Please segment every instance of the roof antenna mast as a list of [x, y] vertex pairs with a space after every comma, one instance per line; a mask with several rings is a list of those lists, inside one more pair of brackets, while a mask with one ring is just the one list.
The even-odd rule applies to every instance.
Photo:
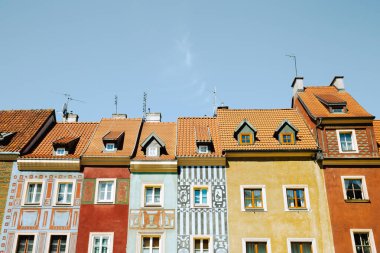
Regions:
[[212, 93], [213, 93], [213, 115], [216, 116], [216, 97], [217, 99], [216, 91], [216, 87], [214, 87], [214, 89]]
[[295, 55], [285, 55], [288, 57], [293, 59], [294, 61], [295, 68], [296, 78], [298, 75], [297, 69], [297, 65], [296, 56]]
[[66, 98], [66, 101], [63, 106], [62, 110], [63, 118], [66, 119], [67, 119], [69, 113], [72, 113], [72, 111], [69, 112], [68, 107], [70, 101], [75, 101], [83, 103], [85, 103], [85, 101], [80, 100], [72, 98], [70, 94], [65, 93], [63, 94]]
[[143, 119], [147, 118], [146, 117], [146, 113], [147, 99], [147, 94], [148, 93], [144, 92], [143, 97]]
[[114, 97], [114, 101], [116, 112], [117, 115], [118, 113], [118, 97], [116, 94]]

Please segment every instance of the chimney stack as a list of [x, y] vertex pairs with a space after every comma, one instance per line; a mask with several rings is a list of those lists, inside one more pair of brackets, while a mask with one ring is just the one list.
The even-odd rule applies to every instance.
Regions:
[[301, 92], [305, 90], [304, 89], [303, 77], [295, 77], [293, 82], [291, 86], [293, 89], [293, 97], [295, 96], [297, 92]]
[[66, 113], [68, 114], [64, 115], [63, 120], [64, 123], [73, 123], [78, 122], [79, 116], [77, 114], [71, 113]]
[[344, 76], [335, 76], [330, 85], [331, 86], [335, 86], [339, 91], [343, 91], [345, 90], [344, 81], [343, 83]]
[[146, 116], [145, 121], [148, 122], [161, 122], [161, 113], [154, 113], [148, 112], [150, 113], [146, 113]]
[[112, 114], [112, 118], [115, 119], [127, 119], [127, 114]]

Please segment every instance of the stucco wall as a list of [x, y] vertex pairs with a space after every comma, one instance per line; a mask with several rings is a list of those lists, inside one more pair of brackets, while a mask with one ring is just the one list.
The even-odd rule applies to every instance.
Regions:
[[11, 177], [13, 162], [0, 161], [0, 231], [2, 231], [3, 218], [6, 205], [9, 187], [9, 184]]
[[[350, 233], [350, 229], [372, 229], [375, 242], [377, 246], [377, 252], [380, 252], [380, 177], [379, 168], [328, 168], [325, 169], [326, 188], [328, 195], [328, 200], [330, 208], [330, 212], [336, 252], [341, 253], [352, 252], [352, 243]], [[369, 202], [367, 203], [347, 203], [344, 199], [343, 187], [341, 177], [344, 176], [364, 176], [368, 192]]]
[[[229, 240], [230, 252], [242, 252], [242, 238], [270, 238], [272, 252], [287, 252], [287, 238], [311, 238], [315, 239], [317, 252], [324, 252], [329, 253], [334, 252], [329, 217], [327, 201], [324, 184], [323, 175], [317, 164], [312, 161], [229, 161], [229, 166], [227, 170], [228, 217]], [[265, 185], [266, 191], [267, 211], [255, 212], [245, 212], [241, 210], [241, 196], [240, 185]], [[310, 211], [285, 211], [283, 185], [292, 185], [290, 184], [307, 185], [310, 198]]]
[[[177, 201], [177, 173], [131, 173], [130, 194], [130, 210], [143, 209], [142, 200], [144, 197], [143, 184], [164, 184], [164, 196], [163, 209], [168, 209], [176, 211]], [[149, 235], [158, 233], [162, 233], [161, 236], [164, 249], [162, 252], [176, 252], [177, 248], [176, 239], [177, 241], [176, 223], [174, 223], [174, 227], [170, 229], [131, 229], [131, 222], [130, 220], [128, 234], [127, 253], [135, 253], [137, 247], [140, 243], [140, 235], [144, 234]]]

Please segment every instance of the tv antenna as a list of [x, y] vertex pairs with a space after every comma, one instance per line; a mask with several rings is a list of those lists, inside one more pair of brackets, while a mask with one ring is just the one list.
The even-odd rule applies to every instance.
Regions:
[[146, 117], [146, 113], [147, 101], [147, 92], [144, 92], [143, 95], [143, 119], [147, 118]]
[[86, 102], [78, 99], [72, 98], [70, 94], [65, 93], [63, 95], [66, 97], [66, 101], [63, 105], [62, 111], [63, 117], [63, 118], [67, 118], [68, 114], [69, 114], [68, 107], [70, 101], [74, 101], [84, 103]]
[[297, 65], [296, 56], [294, 55], [285, 55], [288, 57], [293, 59], [294, 61], [295, 68], [296, 78], [298, 76], [297, 69]]
[[114, 101], [116, 112], [117, 115], [118, 113], [118, 97], [116, 94], [114, 97]]
[[216, 113], [216, 98], [217, 100], [216, 92], [216, 88], [215, 86], [213, 92], [212, 90], [213, 96], [213, 114], [215, 117]]

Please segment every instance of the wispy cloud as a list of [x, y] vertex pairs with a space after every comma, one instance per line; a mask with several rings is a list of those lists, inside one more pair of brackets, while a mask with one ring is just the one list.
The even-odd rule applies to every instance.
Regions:
[[177, 40], [177, 44], [178, 48], [181, 52], [183, 55], [184, 59], [184, 63], [187, 67], [191, 68], [193, 65], [193, 54], [191, 48], [191, 44], [189, 36], [189, 34], [185, 34], [180, 40]]

